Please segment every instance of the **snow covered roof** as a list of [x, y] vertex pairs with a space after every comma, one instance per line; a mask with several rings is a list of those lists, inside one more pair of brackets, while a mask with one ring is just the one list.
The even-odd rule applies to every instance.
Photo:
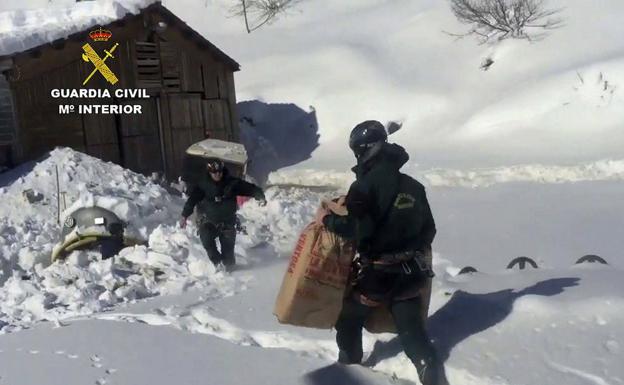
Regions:
[[245, 164], [247, 161], [247, 154], [243, 145], [239, 143], [223, 141], [216, 139], [207, 139], [190, 146], [186, 151], [188, 155], [199, 156], [209, 158], [213, 157], [221, 159], [226, 162], [229, 162], [237, 164]]
[[74, 35], [81, 34], [86, 30], [95, 26], [105, 26], [124, 18], [138, 15], [149, 9], [155, 8], [165, 17], [172, 20], [192, 38], [211, 49], [218, 56], [235, 70], [239, 69], [239, 64], [211, 43], [165, 7], [159, 0], [99, 0], [95, 1], [80, 2], [67, 6], [50, 6], [43, 8], [27, 10], [22, 9], [0, 12], [0, 58], [10, 56], [61, 40], [70, 38]]

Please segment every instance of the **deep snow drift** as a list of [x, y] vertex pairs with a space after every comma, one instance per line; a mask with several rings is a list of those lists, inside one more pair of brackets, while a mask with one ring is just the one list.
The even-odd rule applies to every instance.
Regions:
[[[177, 228], [177, 221], [181, 212], [183, 199], [143, 176], [70, 149], [58, 149], [51, 152], [48, 158], [37, 164], [27, 173], [0, 190], [0, 234], [0, 265], [2, 269], [0, 296], [0, 321], [9, 325], [2, 330], [25, 326], [42, 319], [55, 320], [106, 309], [117, 303], [162, 294], [180, 293], [191, 287], [200, 287], [216, 296], [231, 293], [235, 285], [232, 279], [217, 271], [205, 257], [205, 252], [198, 242], [192, 224], [186, 231]], [[127, 233], [148, 241], [148, 245], [124, 249], [116, 260], [98, 261], [96, 253], [85, 251], [71, 253], [66, 263], [50, 264], [51, 250], [60, 239], [56, 176], [58, 166], [61, 208], [64, 202], [68, 206], [60, 215], [60, 224], [75, 208], [97, 205], [111, 210], [127, 223]], [[244, 247], [260, 241], [244, 236], [237, 251], [244, 261]], [[26, 195], [36, 197], [30, 204]]]
[[[67, 148], [57, 149], [22, 176], [14, 175], [28, 165], [3, 175], [0, 191], [0, 272], [0, 322], [5, 332], [41, 320], [56, 320], [105, 310], [118, 303], [159, 295], [181, 293], [192, 288], [203, 290], [207, 296], [223, 296], [244, 289], [245, 285], [217, 270], [207, 258], [197, 237], [194, 223], [182, 231], [177, 224], [185, 198], [176, 190], [164, 187], [144, 176]], [[270, 204], [261, 208], [252, 200], [239, 211], [247, 233], [239, 235], [236, 251], [239, 263], [243, 265], [253, 263], [253, 258], [246, 255], [248, 249], [264, 245], [279, 255], [289, 255], [297, 233], [313, 215], [316, 206], [324, 195], [306, 195], [301, 192], [270, 188], [266, 193]], [[65, 263], [50, 264], [52, 248], [60, 241], [61, 225], [65, 217], [76, 209], [95, 205], [111, 210], [127, 223], [127, 234], [147, 241], [148, 245], [124, 249], [115, 260], [98, 261], [96, 252], [83, 251], [71, 253]], [[56, 172], [58, 168], [60, 196], [57, 200]], [[60, 216], [58, 212], [59, 198], [61, 206]]]

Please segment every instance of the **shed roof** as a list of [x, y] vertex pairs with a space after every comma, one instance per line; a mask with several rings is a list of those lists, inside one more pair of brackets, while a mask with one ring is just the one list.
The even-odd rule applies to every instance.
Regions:
[[15, 10], [0, 13], [0, 60], [10, 58], [19, 54], [32, 52], [43, 49], [47, 46], [57, 46], [59, 42], [67, 39], [82, 38], [86, 31], [96, 26], [107, 26], [124, 19], [137, 17], [146, 12], [154, 10], [161, 14], [169, 23], [175, 25], [188, 34], [189, 38], [210, 50], [221, 60], [236, 72], [241, 67], [237, 62], [222, 51], [169, 10], [159, 1], [151, 0], [101, 0], [99, 1], [80, 2], [68, 7], [49, 7], [32, 10]]

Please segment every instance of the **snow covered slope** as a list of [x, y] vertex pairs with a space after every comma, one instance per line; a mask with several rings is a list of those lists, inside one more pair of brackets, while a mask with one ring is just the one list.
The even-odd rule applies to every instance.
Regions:
[[[605, 0], [598, 3], [581, 0], [553, 0], [545, 3], [552, 8], [563, 7], [564, 26], [540, 42], [506, 41], [495, 46], [480, 46], [469, 37], [458, 41], [442, 32], [463, 32], [466, 28], [455, 20], [446, 0], [327, 0], [303, 1], [272, 24], [247, 35], [240, 19], [227, 17], [230, 1], [212, 0], [201, 4], [196, 0], [164, 2], [173, 11], [241, 63], [242, 69], [236, 76], [238, 100], [293, 103], [303, 108], [313, 106], [318, 119], [321, 145], [304, 165], [313, 168], [346, 168], [352, 161], [346, 145], [349, 130], [358, 122], [369, 118], [404, 121], [404, 127], [394, 135], [397, 142], [406, 145], [414, 160], [426, 167], [448, 167], [455, 168], [505, 166], [524, 163], [573, 164], [608, 158], [621, 158], [621, 149], [624, 144], [624, 95], [621, 90], [624, 80], [624, 29], [621, 19], [624, 15], [624, 3], [618, 0]], [[495, 62], [488, 71], [479, 70], [480, 62], [490, 56]]]

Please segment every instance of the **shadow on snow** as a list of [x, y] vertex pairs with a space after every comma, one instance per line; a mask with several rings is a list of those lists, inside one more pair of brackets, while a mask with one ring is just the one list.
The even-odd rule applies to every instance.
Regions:
[[[553, 296], [560, 294], [567, 288], [578, 285], [580, 278], [558, 278], [543, 281], [519, 291], [508, 289], [490, 293], [476, 294], [460, 291], [455, 292], [448, 302], [428, 319], [428, 330], [440, 357], [443, 362], [448, 359], [453, 348], [463, 341], [471, 336], [486, 330], [503, 321], [512, 311], [514, 302], [519, 298], [526, 295]], [[402, 346], [397, 336], [388, 342], [377, 341], [370, 356], [365, 363], [366, 366], [373, 366], [387, 358], [394, 357], [402, 351]]]

